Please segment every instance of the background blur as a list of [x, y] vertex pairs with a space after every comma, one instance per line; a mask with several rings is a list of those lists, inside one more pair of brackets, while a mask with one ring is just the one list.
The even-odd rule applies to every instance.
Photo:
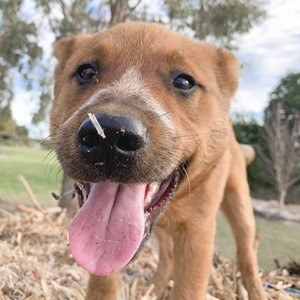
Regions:
[[[28, 195], [18, 177], [21, 173], [26, 178], [34, 193], [41, 203], [49, 205], [56, 205], [55, 200], [50, 197], [51, 192], [59, 193], [63, 175], [51, 146], [49, 131], [48, 113], [53, 95], [53, 69], [55, 65], [52, 49], [56, 40], [82, 32], [96, 32], [121, 22], [132, 20], [160, 22], [173, 29], [189, 36], [208, 41], [232, 50], [242, 62], [240, 87], [233, 101], [232, 114], [235, 131], [239, 142], [254, 145], [257, 155], [256, 159], [249, 169], [249, 180], [253, 197], [262, 201], [254, 201], [256, 212], [265, 218], [258, 220], [258, 227], [261, 240], [260, 260], [266, 268], [271, 268], [274, 258], [285, 259], [291, 258], [300, 259], [300, 238], [299, 234], [300, 210], [300, 116], [300, 2], [293, 0], [242, 0], [192, 0], [137, 0], [133, 1], [125, 0], [96, 1], [92, 0], [0, 0], [0, 204], [6, 208], [14, 203], [28, 202]], [[220, 216], [220, 226], [217, 237], [219, 246], [228, 256], [233, 256], [233, 246], [228, 227], [223, 226], [224, 218]], [[281, 219], [274, 223], [271, 219]], [[283, 220], [293, 221], [286, 224]]]

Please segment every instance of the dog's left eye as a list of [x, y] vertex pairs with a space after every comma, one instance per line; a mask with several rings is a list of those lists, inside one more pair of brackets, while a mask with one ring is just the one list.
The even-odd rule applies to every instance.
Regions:
[[98, 73], [98, 67], [93, 63], [86, 63], [88, 64], [84, 64], [78, 67], [76, 74], [77, 80], [79, 84], [83, 84], [92, 82], [95, 78]]
[[173, 84], [174, 87], [179, 90], [187, 92], [193, 88], [196, 84], [195, 81], [190, 75], [186, 74], [180, 74], [174, 79]]

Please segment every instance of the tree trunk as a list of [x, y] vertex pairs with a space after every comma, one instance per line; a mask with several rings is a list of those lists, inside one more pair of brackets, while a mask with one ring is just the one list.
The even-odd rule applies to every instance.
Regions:
[[111, 3], [110, 5], [111, 15], [111, 19], [109, 23], [109, 27], [111, 27], [119, 23], [127, 21], [126, 20], [127, 16], [128, 2], [130, 1], [126, 0], [116, 0], [115, 3]]
[[72, 198], [72, 195], [66, 196], [64, 196], [63, 195], [70, 190], [74, 188], [74, 183], [72, 179], [68, 177], [68, 176], [64, 171], [63, 175], [63, 179], [62, 183], [61, 194], [63, 197], [61, 199], [59, 202], [59, 206], [67, 209], [68, 215], [71, 218], [73, 218], [78, 210], [79, 209], [78, 204], [76, 200]]
[[282, 190], [280, 193], [279, 204], [280, 209], [282, 209], [284, 207], [287, 193], [286, 190]]

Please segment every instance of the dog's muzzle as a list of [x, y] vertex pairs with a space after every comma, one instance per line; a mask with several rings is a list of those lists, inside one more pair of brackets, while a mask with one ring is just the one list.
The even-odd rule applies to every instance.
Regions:
[[[141, 121], [133, 116], [125, 116], [105, 114], [96, 115], [89, 113], [87, 118], [80, 124], [76, 137], [76, 146], [84, 176], [76, 180], [76, 190], [81, 199], [80, 204], [81, 208], [71, 223], [69, 233], [70, 249], [77, 263], [90, 273], [100, 276], [105, 276], [117, 272], [126, 266], [139, 251], [150, 232], [155, 221], [164, 210], [176, 191], [182, 177], [182, 171], [185, 167], [186, 161], [180, 161], [168, 172], [155, 163], [158, 159], [156, 155], [154, 135], [151, 136], [150, 127], [146, 127]], [[157, 177], [147, 179], [151, 170]]]

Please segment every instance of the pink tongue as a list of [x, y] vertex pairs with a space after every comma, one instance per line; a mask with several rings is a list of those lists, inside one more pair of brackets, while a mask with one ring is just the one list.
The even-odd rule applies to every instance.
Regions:
[[92, 184], [91, 190], [88, 199], [74, 218], [69, 229], [70, 248], [73, 255], [78, 264], [90, 273], [101, 276], [105, 276], [111, 273], [119, 271], [122, 268], [130, 261], [138, 249], [142, 241], [145, 229], [144, 204], [145, 195], [147, 184], [119, 184], [106, 181], [100, 183]]

